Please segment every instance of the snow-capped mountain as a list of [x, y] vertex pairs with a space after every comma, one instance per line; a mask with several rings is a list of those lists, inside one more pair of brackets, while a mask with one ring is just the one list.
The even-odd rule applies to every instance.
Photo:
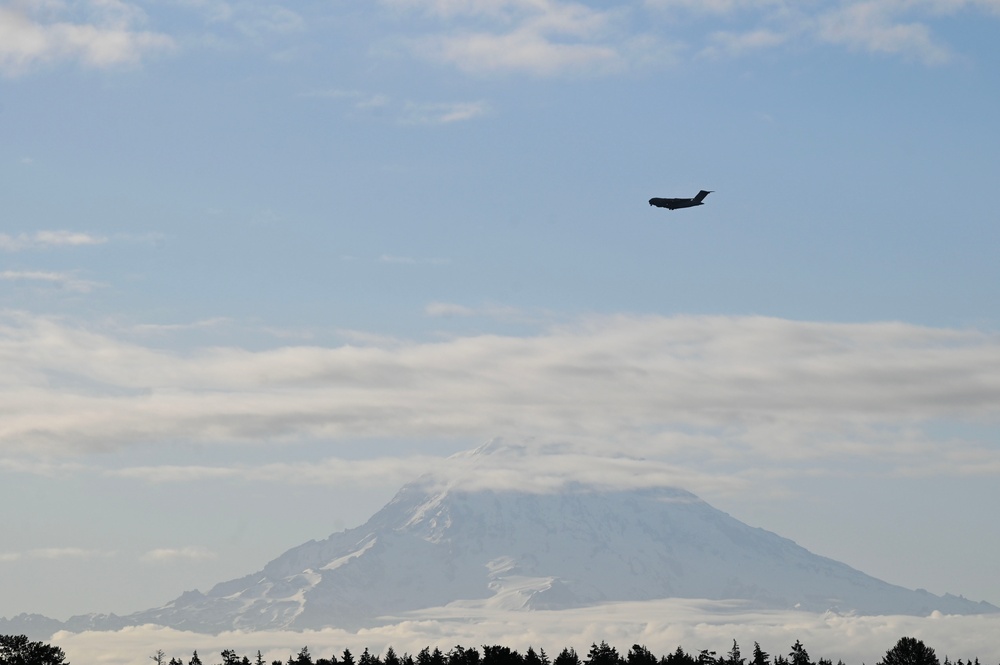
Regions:
[[[603, 602], [671, 598], [742, 599], [760, 607], [881, 614], [925, 615], [935, 610], [958, 614], [997, 612], [1000, 608], [948, 595], [941, 597], [888, 584], [833, 560], [815, 554], [771, 532], [749, 526], [716, 509], [683, 489], [665, 488], [613, 491], [577, 485], [552, 494], [468, 489], [426, 480], [408, 484], [364, 525], [295, 547], [252, 574], [217, 585], [206, 593], [188, 592], [165, 606], [123, 617], [77, 617], [64, 626], [70, 630], [151, 623], [204, 632], [287, 628], [356, 627], [377, 622], [379, 617], [450, 604], [525, 609], [562, 609]], [[475, 454], [486, 459], [490, 449]]]
[[[217, 585], [207, 593], [189, 592], [164, 607], [132, 615], [129, 619], [196, 630], [357, 627], [383, 616], [454, 603], [471, 603], [515, 609], [561, 609], [602, 602], [666, 598], [743, 599], [763, 607], [850, 611], [865, 614], [974, 613], [1000, 611], [994, 606], [948, 595], [941, 597], [888, 584], [835, 561], [814, 554], [776, 534], [741, 523], [680, 488], [609, 491], [580, 486], [549, 494], [462, 489], [424, 480], [407, 485], [364, 525], [295, 547], [251, 575]], [[488, 458], [489, 449], [475, 453]]]

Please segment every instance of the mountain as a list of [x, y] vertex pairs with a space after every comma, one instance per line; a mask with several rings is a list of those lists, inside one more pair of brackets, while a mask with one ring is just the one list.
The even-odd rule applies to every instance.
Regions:
[[72, 630], [149, 623], [202, 632], [230, 630], [305, 629], [335, 626], [354, 629], [379, 622], [378, 617], [454, 603], [513, 609], [564, 609], [605, 602], [668, 598], [741, 599], [759, 607], [880, 614], [926, 615], [935, 610], [950, 614], [1000, 612], [994, 605], [890, 585], [836, 561], [815, 554], [771, 532], [744, 524], [680, 488], [604, 490], [579, 485], [548, 494], [448, 487], [427, 479], [407, 485], [365, 524], [289, 550], [253, 574], [216, 585], [208, 593], [190, 591], [164, 606], [123, 617], [90, 615], [71, 619], [65, 627]]

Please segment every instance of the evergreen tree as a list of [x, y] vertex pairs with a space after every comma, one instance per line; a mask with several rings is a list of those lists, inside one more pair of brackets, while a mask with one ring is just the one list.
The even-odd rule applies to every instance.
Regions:
[[345, 649], [342, 654], [340, 662], [344, 665], [355, 665], [354, 658], [349, 649]]
[[477, 665], [480, 661], [480, 655], [478, 650], [474, 648], [470, 648], [466, 649], [459, 644], [454, 647], [446, 654], [445, 659], [446, 665]]
[[401, 665], [401, 662], [395, 651], [392, 646], [389, 646], [383, 658], [383, 665]]
[[493, 645], [491, 646], [483, 645], [482, 665], [523, 665], [524, 659], [522, 655], [508, 647], [499, 645]]
[[888, 650], [878, 665], [940, 665], [934, 649], [926, 646], [923, 642], [912, 637], [902, 637], [895, 646]]
[[567, 648], [564, 648], [557, 656], [552, 665], [580, 665], [580, 660], [576, 651], [571, 647]]
[[592, 644], [586, 660], [584, 661], [585, 665], [619, 665], [621, 660], [617, 651], [614, 647], [609, 646], [606, 641], [602, 641], [600, 645]]
[[814, 665], [811, 661], [808, 653], [799, 640], [796, 640], [789, 654], [791, 665]]
[[697, 665], [697, 662], [694, 657], [684, 651], [682, 647], [678, 646], [675, 651], [662, 658], [661, 657], [660, 665]]
[[696, 661], [698, 665], [717, 665], [719, 661], [716, 656], [716, 651], [701, 650]]
[[762, 650], [758, 642], [755, 642], [751, 665], [768, 665], [769, 654]]
[[303, 646], [293, 662], [296, 665], [314, 665], [308, 646]]
[[627, 665], [658, 665], [658, 660], [645, 646], [634, 644], [628, 652], [625, 659]]
[[169, 665], [184, 665], [182, 660], [178, 658], [174, 657], [172, 657], [168, 664]]
[[538, 654], [530, 644], [524, 655], [523, 660], [524, 665], [542, 665], [542, 660]]
[[382, 665], [381, 660], [376, 656], [372, 655], [367, 647], [366, 647], [363, 652], [358, 661], [358, 665]]
[[226, 649], [221, 652], [221, 655], [223, 659], [222, 665], [240, 665], [240, 657], [236, 653], [236, 652], [230, 649]]
[[196, 650], [194, 650], [191, 658], [189, 661], [189, 665], [203, 665], [201, 660]]
[[724, 663], [726, 665], [744, 665], [745, 659], [741, 656], [741, 652], [737, 642], [734, 638], [732, 647], [725, 658], [719, 660], [720, 663]]
[[789, 665], [788, 659], [780, 655], [775, 655], [773, 659], [773, 665]]

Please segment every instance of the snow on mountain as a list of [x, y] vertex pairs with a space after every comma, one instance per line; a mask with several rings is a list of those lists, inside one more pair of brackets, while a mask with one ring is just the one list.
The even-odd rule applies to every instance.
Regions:
[[404, 486], [392, 501], [361, 526], [295, 547], [266, 565], [262, 571], [218, 585], [205, 594], [191, 591], [166, 606], [133, 615], [128, 619], [196, 630], [356, 627], [377, 622], [378, 617], [451, 604], [519, 609], [562, 609], [604, 602], [668, 598], [741, 599], [762, 607], [881, 614], [926, 615], [933, 611], [962, 614], [1000, 611], [992, 605], [905, 589], [875, 579], [836, 561], [813, 554], [786, 538], [742, 523], [680, 488], [605, 490], [577, 485], [552, 494], [448, 487], [427, 479]]
[[[550, 494], [475, 488], [466, 483], [443, 483], [428, 479], [408, 484], [364, 525], [294, 547], [266, 565], [261, 571], [217, 585], [206, 593], [189, 591], [165, 606], [123, 617], [90, 615], [69, 620], [65, 629], [97, 629], [149, 623], [202, 632], [230, 630], [305, 629], [333, 626], [353, 629], [378, 623], [380, 617], [441, 606], [517, 609], [564, 609], [611, 601], [638, 601], [664, 598], [739, 599], [760, 607], [879, 614], [927, 615], [935, 610], [950, 614], [1000, 612], [1000, 608], [948, 595], [941, 597], [888, 584], [828, 558], [816, 555], [774, 533], [748, 526], [681, 489], [660, 487], [628, 490], [603, 489], [576, 484]], [[473, 464], [490, 464], [497, 448], [488, 446], [469, 457]]]

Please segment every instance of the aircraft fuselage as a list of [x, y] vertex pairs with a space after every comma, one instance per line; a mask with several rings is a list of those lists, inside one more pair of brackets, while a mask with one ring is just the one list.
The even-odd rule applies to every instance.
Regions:
[[666, 208], [672, 210], [681, 208], [685, 208], [703, 205], [702, 201], [695, 201], [689, 198], [653, 198], [649, 200], [649, 205], [659, 207]]
[[659, 207], [666, 208], [672, 210], [676, 209], [693, 207], [703, 205], [703, 199], [712, 191], [702, 190], [694, 198], [653, 198], [649, 200], [649, 205]]

